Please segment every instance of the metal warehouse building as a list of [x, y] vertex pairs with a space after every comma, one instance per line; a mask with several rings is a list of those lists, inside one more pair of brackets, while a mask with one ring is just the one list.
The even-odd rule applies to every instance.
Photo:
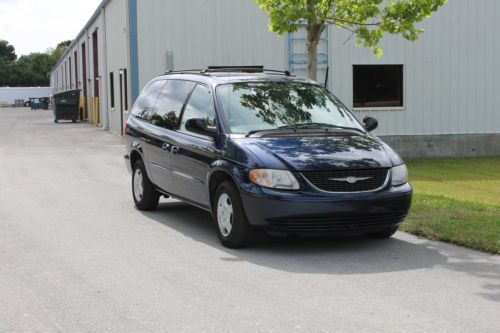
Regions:
[[[427, 31], [413, 44], [398, 37], [386, 37], [381, 44], [385, 55], [379, 60], [367, 49], [355, 47], [355, 41], [348, 32], [332, 26], [325, 31], [318, 49], [318, 81], [324, 81], [327, 65], [330, 69], [327, 86], [361, 119], [368, 115], [376, 117], [381, 125], [374, 133], [382, 137], [405, 156], [466, 156], [500, 154], [500, 43], [494, 43], [497, 38], [497, 22], [500, 17], [500, 0], [452, 0], [421, 25]], [[172, 69], [204, 68], [210, 65], [263, 65], [267, 68], [290, 70], [298, 75], [306, 75], [306, 42], [302, 31], [280, 37], [268, 31], [268, 18], [253, 0], [104, 0], [88, 22], [53, 69], [51, 83], [55, 93], [73, 89], [82, 89], [81, 105], [84, 118], [91, 123], [117, 134], [122, 134], [123, 124], [135, 99], [144, 85], [155, 76]]]

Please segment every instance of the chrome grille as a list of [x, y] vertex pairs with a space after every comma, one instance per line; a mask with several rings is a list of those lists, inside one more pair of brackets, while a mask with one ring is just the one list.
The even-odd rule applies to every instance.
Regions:
[[387, 181], [389, 169], [387, 168], [382, 168], [378, 169], [343, 170], [327, 171], [310, 171], [302, 172], [302, 174], [307, 181], [315, 187], [323, 191], [332, 192], [363, 192], [376, 190], [382, 187]]

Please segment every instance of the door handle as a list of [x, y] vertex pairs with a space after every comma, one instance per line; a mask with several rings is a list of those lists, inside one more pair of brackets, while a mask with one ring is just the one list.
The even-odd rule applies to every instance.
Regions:
[[172, 148], [173, 147], [169, 144], [165, 143], [162, 145], [162, 150], [166, 151], [170, 151]]
[[171, 149], [171, 150], [173, 154], [177, 154], [179, 152], [180, 148], [175, 146], [174, 145]]

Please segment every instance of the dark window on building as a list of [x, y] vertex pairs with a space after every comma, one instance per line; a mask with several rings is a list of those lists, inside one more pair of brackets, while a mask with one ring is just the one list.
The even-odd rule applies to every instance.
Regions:
[[74, 51], [74, 62], [75, 80], [75, 88], [78, 89], [79, 87], [79, 83], [78, 68], [78, 64], [77, 51]]
[[216, 116], [213, 99], [209, 89], [202, 85], [197, 85], [192, 93], [183, 113], [182, 118], [180, 131], [187, 132], [185, 125], [188, 120], [194, 118], [199, 118], [204, 119], [205, 123], [208, 127], [216, 127]]
[[147, 120], [151, 120], [151, 116], [159, 93], [162, 87], [165, 85], [166, 81], [164, 80], [157, 80], [147, 85], [141, 93], [139, 97], [136, 101], [133, 107], [131, 112], [134, 116], [138, 118]]
[[174, 80], [168, 80], [166, 85], [163, 88], [157, 100], [152, 119], [152, 124], [168, 129], [173, 130], [178, 129], [181, 112], [188, 96], [194, 87], [195, 83], [190, 81]]
[[125, 111], [128, 110], [128, 89], [127, 72], [127, 68], [123, 69], [124, 88], [124, 109]]
[[69, 88], [71, 89], [73, 88], [72, 79], [72, 63], [71, 58], [70, 56], [68, 60], [69, 62]]
[[115, 103], [114, 82], [114, 73], [112, 72], [109, 73], [110, 91], [110, 107], [113, 108], [115, 107]]
[[403, 65], [353, 65], [353, 106], [357, 108], [400, 107], [403, 107]]

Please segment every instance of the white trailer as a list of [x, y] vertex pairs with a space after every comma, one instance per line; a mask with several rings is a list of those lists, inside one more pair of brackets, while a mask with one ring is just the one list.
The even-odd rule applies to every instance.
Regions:
[[29, 101], [29, 98], [52, 97], [53, 93], [53, 88], [49, 87], [0, 87], [0, 106], [14, 106], [16, 100], [24, 100], [23, 104]]

